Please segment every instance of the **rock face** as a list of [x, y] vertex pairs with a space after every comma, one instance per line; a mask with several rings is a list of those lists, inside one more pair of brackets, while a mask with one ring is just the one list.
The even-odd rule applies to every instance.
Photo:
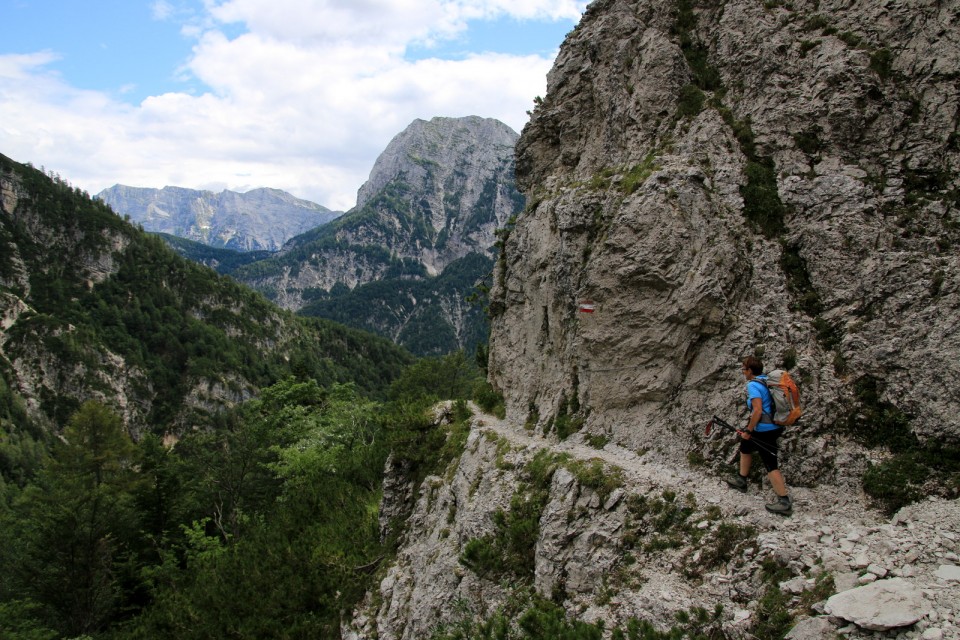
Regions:
[[[569, 617], [589, 623], [605, 621], [607, 630], [623, 629], [631, 618], [649, 621], [662, 631], [670, 627], [677, 612], [723, 605], [714, 638], [775, 637], [753, 627], [790, 610], [797, 614], [794, 639], [834, 639], [842, 626], [844, 638], [871, 638], [875, 629], [908, 627], [914, 636], [960, 639], [960, 581], [949, 579], [943, 565], [960, 554], [960, 500], [930, 499], [907, 507], [889, 519], [866, 507], [861, 494], [834, 488], [794, 489], [795, 514], [789, 519], [765, 512], [764, 495], [751, 488], [746, 495], [727, 488], [720, 478], [705, 476], [701, 469], [668, 463], [656, 452], [638, 453], [608, 442], [601, 448], [569, 439], [558, 443], [487, 414], [474, 417], [462, 455], [417, 485], [392, 463], [380, 521], [385, 534], [402, 521], [402, 541], [394, 562], [383, 570], [376, 588], [343, 624], [344, 639], [412, 640], [429, 637], [437, 628], [462, 629], [463, 620], [489, 620], [498, 612], [515, 621], [524, 610], [516, 605], [529, 590], [557, 601]], [[512, 527], [531, 509], [535, 524], [528, 549], [506, 561], [496, 553], [499, 543], [524, 527]], [[780, 613], [772, 612], [768, 591], [781, 591], [784, 606]], [[772, 565], [784, 576], [771, 585], [764, 576]], [[496, 560], [486, 560], [476, 549], [486, 549]]]
[[429, 121], [417, 120], [393, 139], [375, 163], [368, 180], [358, 191], [357, 209], [373, 204], [381, 193], [401, 188], [407, 193], [413, 216], [423, 223], [434, 247], [424, 247], [418, 257], [432, 274], [439, 273], [446, 264], [471, 252], [489, 254], [495, 240], [494, 231], [519, 211], [522, 201], [514, 186], [514, 150], [518, 134], [498, 120], [469, 117], [460, 119], [434, 118]]
[[912, 625], [929, 614], [930, 610], [929, 603], [924, 600], [923, 594], [909, 583], [899, 578], [893, 578], [872, 583], [868, 585], [837, 594], [828, 599], [825, 608], [826, 613], [851, 622], [865, 629], [881, 631]]
[[521, 209], [523, 200], [515, 188], [514, 177], [514, 146], [518, 135], [500, 121], [475, 117], [417, 120], [390, 143], [376, 163], [367, 182], [359, 189], [357, 205], [335, 223], [292, 239], [284, 248], [281, 256], [238, 271], [235, 277], [263, 291], [284, 308], [298, 309], [322, 292], [330, 292], [337, 284], [349, 288], [395, 275], [437, 275], [450, 263], [473, 253], [491, 256], [495, 239], [494, 232]]
[[288, 239], [333, 220], [341, 214], [314, 203], [300, 199], [280, 190], [263, 188], [241, 193], [226, 190], [220, 193], [167, 186], [162, 189], [142, 188], [116, 185], [101, 192], [98, 197], [111, 206], [119, 215], [128, 215], [132, 221], [141, 224], [146, 231], [165, 233], [203, 243], [214, 247], [245, 251], [261, 250], [278, 251]]
[[[920, 441], [960, 441], [956, 419], [960, 398], [934, 391], [942, 380], [960, 375], [958, 187], [960, 98], [955, 71], [960, 60], [957, 1], [656, 2], [643, 0], [596, 0], [564, 44], [548, 80], [548, 93], [524, 130], [517, 149], [517, 180], [529, 203], [505, 242], [492, 291], [491, 381], [506, 395], [508, 415], [521, 422], [533, 415], [546, 424], [575, 398], [589, 430], [631, 447], [656, 447], [668, 455], [683, 457], [693, 429], [711, 416], [741, 413], [740, 358], [757, 351], [771, 368], [786, 365], [801, 382], [807, 408], [804, 426], [807, 435], [858, 420], [867, 401], [901, 412]], [[578, 301], [593, 301], [595, 313], [578, 313]]]

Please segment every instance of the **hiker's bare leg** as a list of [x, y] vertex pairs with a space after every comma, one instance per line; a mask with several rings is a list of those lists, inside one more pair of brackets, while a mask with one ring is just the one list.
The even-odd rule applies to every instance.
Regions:
[[778, 469], [768, 473], [768, 478], [777, 496], [783, 497], [788, 494], [786, 484], [781, 471]]
[[740, 456], [739, 471], [740, 475], [745, 477], [749, 475], [749, 471], [751, 466], [752, 458], [752, 454], [747, 454], [741, 453]]

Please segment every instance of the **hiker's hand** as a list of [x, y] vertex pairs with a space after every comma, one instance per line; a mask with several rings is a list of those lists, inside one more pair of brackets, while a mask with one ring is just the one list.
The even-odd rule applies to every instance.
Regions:
[[741, 438], [745, 440], [749, 440], [751, 437], [751, 432], [747, 430], [739, 430], [738, 433], [741, 437]]

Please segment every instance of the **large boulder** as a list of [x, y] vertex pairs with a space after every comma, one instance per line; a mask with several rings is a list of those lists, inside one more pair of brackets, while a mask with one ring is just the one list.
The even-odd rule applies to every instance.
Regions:
[[892, 578], [840, 593], [833, 596], [826, 602], [825, 610], [827, 614], [849, 621], [865, 629], [881, 631], [912, 625], [928, 615], [932, 610], [930, 603], [925, 599], [921, 591], [910, 583], [900, 578]]

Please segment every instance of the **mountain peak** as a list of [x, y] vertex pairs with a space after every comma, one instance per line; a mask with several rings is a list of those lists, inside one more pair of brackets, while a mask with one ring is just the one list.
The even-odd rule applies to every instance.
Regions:
[[[401, 179], [416, 190], [433, 191], [440, 198], [432, 203], [430, 221], [435, 231], [441, 230], [448, 215], [442, 197], [447, 191], [468, 187], [471, 178], [476, 178], [478, 171], [488, 170], [505, 161], [512, 163], [513, 151], [519, 135], [508, 126], [495, 119], [469, 116], [460, 118], [435, 117], [428, 121], [416, 119], [403, 131], [394, 137], [376, 161], [367, 182], [358, 191], [357, 208], [363, 207], [376, 194], [392, 181]], [[470, 207], [477, 203], [469, 198], [463, 205]]]

